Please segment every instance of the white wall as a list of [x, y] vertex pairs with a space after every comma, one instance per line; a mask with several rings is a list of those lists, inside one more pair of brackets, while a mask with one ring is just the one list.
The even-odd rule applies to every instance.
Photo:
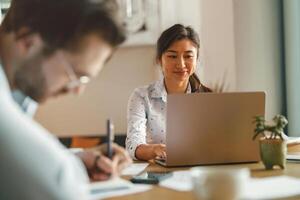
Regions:
[[262, 90], [267, 92], [266, 99], [267, 99], [266, 110], [267, 118], [272, 118], [274, 115], [282, 112], [283, 101], [282, 92], [284, 84], [282, 78], [282, 73], [281, 69], [283, 64], [282, 55], [283, 51], [282, 42], [281, 13], [280, 0], [234, 0], [234, 13], [236, 58], [237, 72], [237, 90], [248, 91]]
[[236, 79], [235, 48], [234, 37], [233, 4], [232, 0], [201, 0], [201, 32], [200, 30], [201, 45], [200, 52], [201, 50], [201, 58], [202, 67], [200, 76], [204, 83], [206, 83], [210, 87], [214, 89], [223, 87], [225, 91], [231, 91], [235, 90]]
[[[202, 17], [201, 15], [202, 25], [201, 30], [204, 55], [204, 60], [203, 79], [207, 82], [209, 86], [220, 85], [219, 82], [225, 84], [225, 91], [253, 91], [262, 90], [267, 92], [266, 113], [267, 118], [271, 118], [276, 114], [282, 112], [283, 97], [282, 96], [282, 84], [281, 73], [282, 57], [281, 53], [282, 49], [280, 15], [280, 0], [202, 0]], [[222, 77], [226, 77], [225, 82]]]
[[300, 136], [300, 126], [299, 122], [300, 118], [300, 114], [299, 110], [300, 104], [300, 92], [299, 88], [300, 82], [299, 76], [300, 72], [300, 25], [299, 21], [300, 17], [300, 0], [289, 0], [287, 1], [283, 1], [284, 7], [284, 24], [285, 32], [284, 36], [285, 40], [285, 50], [286, 84], [286, 92], [287, 98], [286, 98], [288, 121], [288, 134], [291, 136]]

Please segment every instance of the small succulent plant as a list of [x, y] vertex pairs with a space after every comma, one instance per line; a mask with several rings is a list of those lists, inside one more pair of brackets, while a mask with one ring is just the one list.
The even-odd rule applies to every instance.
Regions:
[[273, 123], [272, 125], [268, 124], [266, 124], [266, 121], [264, 117], [262, 116], [257, 116], [253, 118], [255, 118], [254, 123], [256, 123], [255, 133], [253, 137], [253, 141], [259, 134], [261, 134], [267, 139], [279, 139], [283, 140], [284, 131], [284, 127], [288, 124], [288, 120], [282, 115], [276, 115], [273, 119]]

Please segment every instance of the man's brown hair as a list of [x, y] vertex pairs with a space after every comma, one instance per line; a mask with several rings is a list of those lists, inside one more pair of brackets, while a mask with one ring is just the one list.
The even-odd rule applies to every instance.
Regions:
[[2, 27], [5, 32], [16, 32], [22, 28], [25, 27], [29, 29], [29, 34], [34, 33], [38, 33], [50, 49], [54, 50], [59, 48], [68, 49], [73, 49], [80, 41], [82, 37], [90, 33], [95, 33], [114, 48], [125, 40], [125, 33], [120, 23], [117, 18], [117, 3], [113, 0], [12, 0], [11, 5], [2, 23]]

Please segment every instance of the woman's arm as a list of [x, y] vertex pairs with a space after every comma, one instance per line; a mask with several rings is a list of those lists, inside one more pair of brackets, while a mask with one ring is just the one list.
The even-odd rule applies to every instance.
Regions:
[[135, 90], [129, 99], [127, 111], [127, 126], [128, 128], [127, 133], [126, 144], [126, 148], [130, 155], [133, 159], [144, 160], [148, 160], [153, 159], [156, 157], [166, 158], [165, 148], [165, 144], [147, 144], [146, 140], [147, 120], [147, 113], [149, 116], [149, 106], [146, 101], [147, 97], [147, 93], [144, 89], [146, 88], [140, 88]]
[[127, 132], [126, 145], [126, 149], [129, 153], [130, 157], [134, 159], [138, 159], [135, 155], [136, 150], [138, 146], [142, 144], [146, 144], [146, 122], [147, 124], [146, 113], [145, 100], [141, 93], [144, 92], [140, 89], [135, 89], [131, 96], [130, 97], [128, 102], [127, 113]]

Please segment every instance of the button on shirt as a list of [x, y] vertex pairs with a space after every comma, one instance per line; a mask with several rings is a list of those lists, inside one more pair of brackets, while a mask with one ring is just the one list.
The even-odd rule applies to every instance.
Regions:
[[5, 73], [0, 64], [0, 158], [0, 199], [48, 200], [52, 199], [59, 200], [83, 200], [88, 198], [89, 193], [88, 186], [89, 180], [83, 163], [75, 156], [60, 144], [58, 140], [46, 130], [25, 114], [17, 104], [13, 100]]
[[[164, 84], [164, 80], [162, 79], [147, 86], [136, 88], [130, 97], [128, 102], [127, 115], [127, 129], [126, 148], [132, 158], [136, 160], [135, 153], [136, 149], [139, 145], [144, 144], [166, 144], [166, 115], [167, 97], [167, 93]], [[187, 90], [187, 93], [191, 93], [191, 88], [189, 83]]]

